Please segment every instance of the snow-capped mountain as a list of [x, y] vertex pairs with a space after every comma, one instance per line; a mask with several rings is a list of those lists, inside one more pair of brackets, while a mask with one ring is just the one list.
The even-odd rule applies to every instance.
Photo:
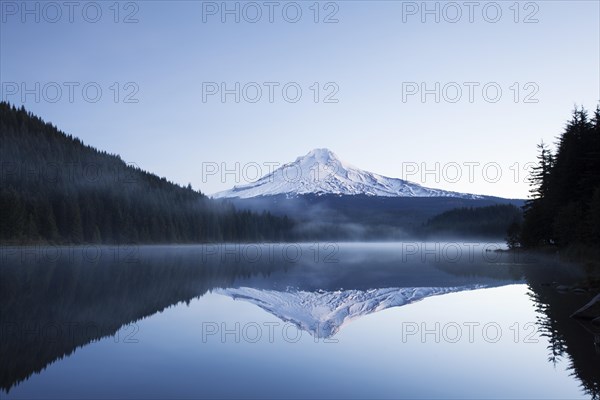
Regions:
[[423, 299], [427, 297], [457, 292], [498, 286], [503, 283], [493, 284], [474, 284], [450, 287], [415, 287], [370, 289], [365, 291], [357, 290], [319, 291], [314, 292], [291, 290], [284, 291], [266, 290], [245, 287], [213, 290], [213, 292], [249, 302], [276, 316], [283, 321], [291, 323], [318, 338], [329, 338], [336, 334], [342, 326], [360, 317], [392, 307], [403, 306]]
[[480, 199], [482, 196], [428, 188], [412, 182], [396, 178], [387, 177], [359, 169], [342, 161], [331, 151], [327, 149], [314, 149], [304, 156], [299, 157], [293, 162], [284, 165], [254, 182], [249, 184], [237, 186], [231, 189], [214, 194], [213, 198], [239, 198], [243, 199], [263, 196], [284, 195], [291, 197], [308, 194], [321, 195], [325, 194], [342, 195], [360, 195], [394, 197], [449, 197], [467, 199]]

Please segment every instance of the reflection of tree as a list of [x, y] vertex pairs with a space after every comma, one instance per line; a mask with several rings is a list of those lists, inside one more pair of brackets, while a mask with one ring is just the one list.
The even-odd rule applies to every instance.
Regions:
[[[99, 261], [85, 261], [79, 257], [71, 258], [71, 254], [56, 262], [23, 262], [19, 259], [7, 260], [4, 253], [0, 270], [0, 389], [7, 390], [57, 360], [92, 342], [115, 334], [124, 327], [179, 302], [188, 302], [214, 288], [228, 286], [238, 279], [261, 273], [267, 275], [277, 268], [284, 268], [286, 264], [277, 261], [261, 263], [230, 262], [203, 262], [200, 246], [186, 250], [147, 249], [140, 252], [140, 259], [117, 256], [105, 248]], [[38, 253], [32, 253], [27, 257], [45, 259]], [[120, 340], [130, 331], [122, 329]]]
[[[526, 274], [529, 283], [530, 295], [538, 314], [538, 325], [542, 335], [549, 339], [549, 361], [556, 365], [564, 358], [568, 363], [567, 367], [571, 375], [580, 381], [580, 385], [583, 391], [593, 399], [600, 400], [600, 356], [597, 352], [596, 341], [600, 332], [590, 324], [583, 323], [570, 317], [570, 315], [593, 297], [591, 294], [579, 295], [571, 292], [561, 293], [550, 282], [556, 281], [563, 282], [570, 280], [565, 274], [559, 277], [554, 276], [546, 271], [531, 271]], [[574, 278], [571, 276], [571, 284]]]
[[534, 292], [530, 289], [529, 296], [535, 304], [535, 309], [538, 314], [536, 320], [542, 337], [547, 337], [549, 342], [548, 348], [549, 352], [548, 361], [553, 363], [556, 366], [567, 351], [566, 341], [564, 337], [558, 329], [556, 321], [548, 316], [549, 305], [542, 303], [539, 295]]

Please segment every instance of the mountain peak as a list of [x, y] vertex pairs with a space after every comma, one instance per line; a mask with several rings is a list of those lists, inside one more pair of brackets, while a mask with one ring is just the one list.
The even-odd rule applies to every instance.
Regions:
[[330, 173], [340, 171], [348, 166], [340, 160], [338, 156], [330, 150], [326, 148], [317, 148], [308, 152], [306, 155], [298, 157], [294, 162], [288, 165], [296, 164], [298, 168], [305, 170], [327, 169]]
[[480, 196], [427, 188], [415, 183], [400, 179], [387, 177], [359, 169], [340, 160], [335, 153], [326, 148], [316, 148], [299, 157], [293, 162], [285, 164], [254, 182], [244, 185], [236, 186], [232, 189], [214, 194], [213, 198], [249, 198], [263, 196], [279, 195], [294, 196], [309, 194], [359, 195], [393, 197], [439, 197], [480, 198]]
[[330, 150], [326, 148], [315, 148], [307, 153], [304, 157], [299, 157], [299, 159], [313, 159], [325, 161], [334, 160], [338, 160], [338, 159], [337, 155]]

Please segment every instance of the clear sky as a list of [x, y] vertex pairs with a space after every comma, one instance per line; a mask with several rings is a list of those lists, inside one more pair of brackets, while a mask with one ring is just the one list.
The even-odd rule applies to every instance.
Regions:
[[[526, 197], [528, 189], [523, 168], [535, 158], [535, 145], [542, 139], [551, 143], [562, 129], [575, 104], [594, 109], [600, 98], [600, 10], [598, 1], [470, 2], [339, 1], [335, 2], [211, 2], [189, 1], [87, 2], [17, 2], [1, 0], [0, 71], [3, 99], [25, 107], [90, 145], [121, 155], [123, 159], [181, 184], [188, 184], [209, 194], [254, 178], [257, 164], [265, 174], [272, 163], [286, 163], [316, 147], [328, 147], [342, 159], [358, 167], [387, 176], [405, 178], [431, 187], [507, 197]], [[207, 163], [217, 163], [220, 174], [206, 175]], [[223, 168], [233, 170], [239, 161], [240, 171], [222, 176]], [[221, 99], [222, 82], [232, 92]], [[239, 103], [235, 103], [235, 82], [239, 82]], [[98, 86], [103, 94], [95, 101]], [[303, 94], [294, 102], [299, 87]]]

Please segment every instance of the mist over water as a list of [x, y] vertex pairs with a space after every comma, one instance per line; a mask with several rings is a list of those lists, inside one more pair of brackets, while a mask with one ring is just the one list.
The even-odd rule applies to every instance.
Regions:
[[[583, 397], [597, 388], [597, 360], [586, 355], [593, 343], [593, 335], [561, 313], [555, 314], [556, 296], [546, 289], [553, 282], [572, 283], [586, 274], [582, 271], [531, 255], [494, 251], [504, 245], [497, 242], [411, 242], [360, 243], [210, 244], [202, 245], [3, 248], [1, 274], [1, 348], [0, 375], [3, 398], [86, 397], [160, 397], [177, 395], [183, 397], [323, 397], [432, 397], [451, 392], [466, 397]], [[586, 299], [567, 297], [574, 306]], [[566, 340], [566, 346], [556, 347], [556, 340]], [[549, 323], [553, 326], [549, 337], [546, 330]], [[448, 371], [451, 362], [460, 367]], [[549, 354], [554, 354], [554, 363], [548, 362]], [[536, 370], [535, 378], [526, 371]]]

